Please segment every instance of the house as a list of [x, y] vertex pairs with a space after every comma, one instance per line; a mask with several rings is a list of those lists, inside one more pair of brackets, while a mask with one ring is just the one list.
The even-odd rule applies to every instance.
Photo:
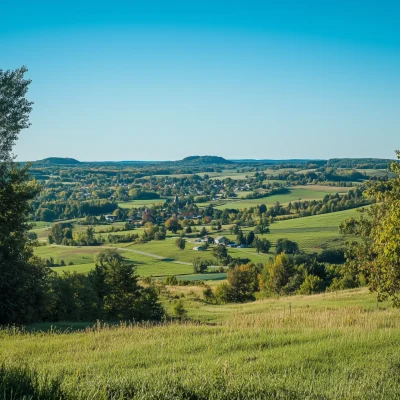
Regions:
[[195, 246], [197, 247], [193, 247], [193, 250], [198, 251], [203, 251], [206, 249], [202, 246]]
[[225, 238], [227, 237], [221, 236], [219, 236], [214, 239], [214, 243], [218, 245], [227, 245], [229, 243], [229, 239]]
[[109, 222], [113, 222], [117, 220], [117, 217], [113, 215], [106, 215], [105, 218], [105, 220]]

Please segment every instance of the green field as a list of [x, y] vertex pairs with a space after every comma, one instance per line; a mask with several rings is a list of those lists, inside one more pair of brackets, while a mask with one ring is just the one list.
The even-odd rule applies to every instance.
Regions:
[[[95, 326], [92, 330], [70, 333], [19, 333], [14, 329], [0, 331], [0, 357], [4, 365], [0, 370], [0, 391], [6, 399], [7, 388], [13, 385], [15, 399], [31, 394], [41, 399], [215, 399], [276, 399], [353, 400], [398, 399], [400, 391], [400, 312], [382, 305], [377, 310], [375, 298], [364, 289], [351, 291], [266, 300], [237, 305], [207, 305], [200, 299], [188, 294], [191, 299], [186, 304], [190, 321], [165, 323], [158, 326], [144, 325], [101, 328]], [[191, 321], [200, 320], [202, 324]]]
[[168, 199], [164, 198], [159, 198], [161, 199], [145, 200], [138, 200], [122, 201], [118, 202], [118, 206], [121, 208], [139, 208], [145, 206], [150, 206], [154, 204], [162, 204]]
[[320, 200], [327, 194], [347, 192], [350, 188], [334, 187], [336, 188], [314, 185], [295, 187], [290, 189], [290, 193], [284, 194], [279, 194], [257, 199], [234, 199], [220, 200], [217, 202], [211, 202], [211, 204], [215, 204], [215, 208], [220, 209], [230, 208], [243, 209], [253, 207], [257, 205], [264, 204], [268, 206], [274, 205], [277, 201], [282, 204], [286, 204], [290, 202], [309, 200]]

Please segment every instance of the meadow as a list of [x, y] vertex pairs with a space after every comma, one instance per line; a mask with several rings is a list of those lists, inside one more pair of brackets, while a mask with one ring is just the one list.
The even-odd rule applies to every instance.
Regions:
[[234, 199], [225, 199], [210, 203], [215, 205], [215, 208], [220, 209], [230, 208], [243, 209], [253, 207], [257, 205], [264, 204], [268, 206], [272, 206], [278, 202], [284, 205], [290, 202], [309, 200], [321, 200], [325, 195], [335, 193], [344, 193], [351, 189], [347, 187], [326, 187], [319, 185], [311, 185], [309, 186], [299, 186], [289, 189], [291, 192], [284, 194], [279, 194], [257, 199], [246, 199], [241, 197]]
[[[22, 330], [10, 328], [0, 331], [0, 357], [3, 363], [0, 369], [0, 396], [4, 399], [30, 398], [43, 399], [251, 399], [358, 399], [397, 399], [400, 392], [400, 311], [381, 304], [377, 309], [375, 297], [364, 288], [334, 293], [262, 300], [246, 304], [208, 305], [196, 296], [186, 302], [187, 312], [186, 321], [165, 322], [158, 325], [144, 324], [127, 324], [104, 326], [98, 323], [89, 329], [73, 332], [54, 328], [48, 332]], [[175, 288], [179, 291], [188, 288]]]

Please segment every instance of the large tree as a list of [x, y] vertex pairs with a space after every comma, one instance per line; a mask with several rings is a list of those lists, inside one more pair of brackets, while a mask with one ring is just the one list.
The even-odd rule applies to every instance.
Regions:
[[31, 180], [28, 171], [28, 166], [21, 167], [13, 162], [12, 148], [21, 130], [29, 126], [29, 115], [33, 104], [25, 98], [30, 82], [23, 78], [27, 68], [23, 67], [13, 71], [4, 71], [0, 69], [0, 324], [32, 322], [40, 319], [44, 312], [46, 301], [48, 268], [44, 266], [43, 262], [34, 256], [32, 246], [28, 238], [30, 208], [30, 201], [38, 194], [39, 188], [35, 181]]
[[[349, 243], [346, 255], [348, 272], [353, 276], [358, 277], [361, 281], [365, 280], [369, 286], [371, 291], [377, 292], [379, 301], [390, 298], [395, 306], [400, 307], [400, 163], [393, 162], [390, 169], [395, 174], [395, 178], [372, 183], [365, 193], [377, 202], [367, 208], [362, 209], [360, 219], [351, 218], [345, 221], [340, 228], [343, 233], [353, 234], [359, 237], [359, 240]], [[400, 152], [396, 151], [397, 155], [400, 160]]]

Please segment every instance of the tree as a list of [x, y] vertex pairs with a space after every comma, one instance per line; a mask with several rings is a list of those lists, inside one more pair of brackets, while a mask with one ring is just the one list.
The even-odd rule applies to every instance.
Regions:
[[[351, 218], [341, 225], [340, 229], [342, 233], [357, 235], [361, 240], [349, 242], [346, 252], [346, 263], [347, 271], [350, 276], [356, 275], [366, 280], [370, 290], [376, 292], [379, 300], [390, 298], [394, 306], [400, 307], [400, 162], [392, 162], [390, 169], [396, 175], [393, 179], [371, 183], [365, 194], [376, 203], [367, 208], [361, 209], [359, 219]], [[400, 152], [396, 151], [397, 156], [400, 160]]]
[[238, 245], [246, 244], [246, 239], [241, 229], [239, 229], [237, 235], [236, 240]]
[[276, 254], [282, 253], [284, 252], [287, 254], [296, 254], [299, 250], [298, 244], [295, 242], [288, 239], [278, 239], [276, 243]]
[[246, 243], [249, 247], [250, 246], [252, 245], [255, 238], [255, 235], [253, 231], [249, 231], [246, 237]]
[[245, 265], [236, 266], [233, 270], [229, 271], [227, 279], [230, 286], [230, 297], [231, 301], [236, 302], [242, 302], [252, 300], [254, 300], [254, 294], [258, 289], [258, 280], [257, 278], [258, 272], [254, 265], [249, 264]]
[[264, 238], [260, 239], [260, 238], [256, 236], [254, 242], [255, 247], [257, 251], [257, 253], [268, 253], [271, 247], [271, 242], [268, 240]]
[[31, 80], [23, 79], [27, 69], [23, 67], [13, 71], [6, 71], [0, 70], [0, 278], [0, 324], [26, 323], [40, 320], [44, 315], [47, 301], [48, 285], [48, 277], [51, 271], [43, 262], [33, 255], [33, 243], [29, 241], [27, 233], [31, 227], [29, 216], [31, 212], [30, 202], [39, 192], [40, 188], [31, 178], [29, 172], [29, 165], [19, 168], [12, 160], [11, 150], [21, 131], [29, 126], [29, 115], [33, 104], [25, 98]]
[[184, 238], [180, 237], [175, 240], [175, 243], [180, 250], [184, 250], [186, 245], [186, 240]]
[[269, 226], [269, 222], [267, 218], [260, 218], [260, 220], [258, 226], [257, 224], [254, 230], [256, 234], [265, 234], [270, 232]]
[[114, 249], [108, 249], [96, 255], [96, 267], [94, 272], [90, 273], [90, 277], [96, 281], [97, 295], [99, 299], [99, 303], [103, 305], [105, 317], [109, 319], [128, 320], [160, 319], [163, 313], [156, 294], [153, 288], [144, 288], [139, 285], [134, 265], [127, 263], [119, 253]]
[[204, 225], [200, 231], [199, 236], [202, 237], [206, 235], [207, 235], [207, 232], [208, 234], [206, 227], [205, 229]]
[[274, 260], [270, 262], [265, 266], [260, 275], [260, 285], [261, 289], [271, 294], [281, 294], [284, 286], [288, 284], [290, 278], [294, 273], [294, 262], [293, 257], [285, 254], [286, 253], [281, 253], [276, 256]]
[[325, 290], [325, 285], [323, 281], [320, 277], [313, 275], [307, 275], [304, 281], [301, 285], [298, 291], [299, 294], [303, 294], [310, 295], [315, 293], [319, 293]]
[[217, 262], [223, 265], [226, 265], [226, 261], [228, 258], [229, 257], [228, 252], [225, 246], [219, 245], [218, 245], [212, 249], [212, 254], [217, 260]]
[[231, 287], [227, 282], [223, 282], [215, 288], [214, 296], [218, 303], [222, 304], [230, 302], [232, 297], [231, 294]]
[[177, 219], [175, 218], [169, 218], [165, 223], [165, 227], [170, 231], [174, 233], [176, 233], [181, 227]]
[[204, 273], [211, 264], [211, 262], [207, 260], [205, 260], [199, 257], [196, 257], [193, 261], [193, 267], [194, 273]]

